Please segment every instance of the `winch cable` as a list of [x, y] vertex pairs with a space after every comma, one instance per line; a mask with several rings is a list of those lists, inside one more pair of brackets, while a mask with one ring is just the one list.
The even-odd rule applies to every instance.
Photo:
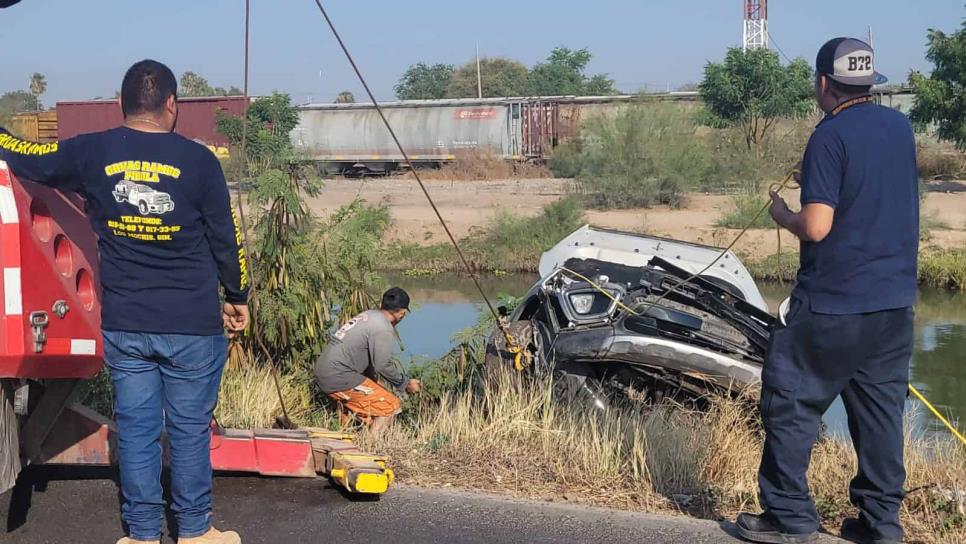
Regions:
[[[268, 361], [270, 371], [282, 413], [281, 417], [277, 418], [277, 423], [282, 427], [288, 429], [296, 428], [294, 424], [290, 419], [280, 384], [276, 362], [264, 342], [262, 338], [257, 319], [258, 306], [257, 301], [257, 293], [251, 280], [251, 269], [249, 271], [250, 318], [253, 338], [261, 351]], [[247, 152], [249, 89], [249, 40], [250, 18], [250, 0], [245, 0], [244, 63], [243, 86], [244, 110], [242, 117], [241, 138], [241, 156], [246, 177], [250, 173]], [[237, 182], [235, 187], [242, 246], [247, 262], [252, 256], [250, 249], [241, 182]]]
[[[683, 285], [688, 283], [702, 275], [712, 268], [719, 261], [733, 249], [737, 243], [754, 225], [763, 214], [770, 206], [771, 202], [766, 202], [746, 224], [728, 246], [723, 249], [714, 259], [703, 268], [684, 279], [678, 281], [653, 301], [648, 301], [641, 312], [645, 312], [650, 308], [660, 302]], [[769, 190], [771, 192], [779, 193], [788, 188], [794, 188], [794, 177], [800, 172], [797, 168], [790, 171], [786, 177], [782, 182], [770, 185]]]
[[[584, 275], [566, 267], [561, 266], [559, 269], [587, 283], [596, 290], [610, 299], [619, 307], [626, 311], [639, 317], [644, 316], [645, 312], [682, 286], [699, 277], [709, 270], [732, 249], [770, 206], [770, 202], [766, 202], [753, 217], [741, 230], [728, 246], [721, 251], [718, 256], [702, 269], [682, 280], [677, 281], [660, 296], [654, 300], [646, 302], [641, 310], [632, 309], [597, 283]], [[799, 171], [795, 169], [790, 172], [782, 182], [770, 185], [769, 190], [778, 193], [787, 188], [797, 188], [790, 182]], [[778, 227], [779, 236], [778, 255], [781, 251], [780, 238], [780, 227]]]
[[512, 337], [483, 288], [476, 273], [471, 266], [455, 237], [451, 231], [405, 150], [392, 126], [361, 72], [329, 15], [320, 0], [314, 0], [322, 16], [330, 29], [379, 116], [389, 133], [408, 168], [414, 177], [436, 216], [458, 256], [465, 271], [469, 275], [491, 314], [498, 329], [506, 341], [507, 351], [514, 354], [516, 366], [520, 366], [521, 358], [525, 356], [521, 348]]
[[[659, 297], [653, 301], [649, 301], [641, 310], [632, 309], [596, 282], [582, 274], [565, 267], [559, 267], [561, 271], [585, 282], [594, 289], [607, 297], [623, 310], [642, 318], [647, 310], [662, 300], [680, 286], [700, 276], [708, 270], [729, 251], [730, 251], [769, 207], [771, 203], [767, 202], [739, 233], [731, 243], [708, 265], [702, 270], [675, 284]], [[913, 384], [909, 383], [908, 388], [915, 398], [921, 402], [947, 429], [954, 436], [964, 445], [966, 445], [966, 438]], [[772, 184], [768, 190], [780, 193], [783, 189], [791, 188], [790, 180], [798, 173], [797, 169], [790, 172], [783, 182], [779, 184]], [[781, 248], [780, 225], [777, 251], [776, 255], [780, 256]]]
[[[506, 341], [508, 350], [515, 355], [515, 365], [518, 370], [522, 368], [521, 359], [524, 355], [522, 349], [518, 346], [501, 320], [499, 315], [487, 296], [479, 280], [441, 214], [405, 150], [353, 58], [320, 0], [314, 0], [322, 15], [384, 124], [408, 167], [416, 180], [458, 255], [464, 268], [471, 278], [493, 317], [496, 325]], [[772, 202], [766, 202], [734, 239], [718, 256], [702, 269], [687, 278], [676, 283], [658, 298], [647, 303], [642, 312], [657, 304], [681, 286], [700, 276], [709, 270], [732, 249], [770, 206]], [[966, 445], [966, 440], [933, 406], [913, 385], [909, 383], [909, 388], [946, 426], [950, 431]], [[781, 183], [770, 185], [769, 190], [778, 193], [791, 186], [791, 182], [800, 171], [796, 168], [791, 171]], [[597, 284], [584, 278], [599, 291], [612, 299], [617, 299]], [[781, 242], [779, 230], [778, 247], [778, 257], [780, 260]], [[572, 270], [564, 269], [567, 273], [582, 276]], [[621, 301], [617, 300], [618, 304], [629, 310]]]

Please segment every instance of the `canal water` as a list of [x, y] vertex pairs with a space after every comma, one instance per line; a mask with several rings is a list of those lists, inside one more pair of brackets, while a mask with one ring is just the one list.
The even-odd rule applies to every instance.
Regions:
[[[966, 421], [966, 295], [937, 290], [923, 289], [916, 310], [915, 346], [911, 374], [913, 383], [943, 412], [952, 419]], [[404, 348], [401, 359], [418, 361], [440, 356], [453, 347], [452, 335], [474, 324], [482, 308], [482, 301], [471, 279], [455, 275], [439, 275], [427, 278], [389, 277], [388, 281], [405, 289], [412, 295], [413, 311], [398, 327]], [[534, 275], [508, 275], [501, 277], [488, 276], [482, 280], [484, 291], [495, 300], [502, 296], [520, 296], [528, 290], [536, 279]], [[913, 411], [918, 431], [943, 431], [942, 424], [915, 401], [910, 401], [907, 408]], [[845, 413], [841, 401], [836, 401], [826, 414], [825, 419], [828, 429], [837, 434], [847, 435]], [[789, 291], [791, 285], [767, 284], [759, 285], [765, 298], [773, 311]]]

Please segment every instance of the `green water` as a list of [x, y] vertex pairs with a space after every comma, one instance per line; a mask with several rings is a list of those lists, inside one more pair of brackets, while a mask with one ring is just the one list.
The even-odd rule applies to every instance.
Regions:
[[[946, 416], [966, 421], [966, 294], [923, 289], [916, 310], [915, 346], [911, 373], [913, 382]], [[442, 275], [427, 278], [389, 277], [389, 281], [410, 291], [414, 304], [412, 314], [398, 327], [404, 344], [403, 360], [439, 357], [453, 347], [451, 335], [474, 324], [482, 308], [482, 301], [471, 279], [454, 275]], [[483, 281], [484, 291], [495, 299], [501, 295], [519, 296], [525, 293], [537, 278], [532, 275], [509, 275], [499, 278], [488, 276]], [[942, 430], [941, 424], [916, 401], [910, 401], [906, 406], [913, 414], [918, 429], [929, 432]], [[825, 421], [830, 430], [839, 434], [846, 433], [845, 414], [840, 401], [836, 401], [826, 414]], [[791, 285], [763, 284], [759, 287], [773, 311], [789, 291]]]
[[[966, 421], [966, 294], [930, 289], [922, 289], [916, 307], [914, 352], [911, 364], [911, 381], [948, 419]], [[916, 400], [910, 399], [907, 403], [907, 411], [912, 414], [918, 430], [946, 432], [944, 426]], [[847, 434], [845, 410], [840, 400], [836, 400], [825, 415], [825, 421], [830, 430], [841, 435]], [[764, 284], [759, 287], [770, 308], [774, 309], [789, 291], [791, 285]]]

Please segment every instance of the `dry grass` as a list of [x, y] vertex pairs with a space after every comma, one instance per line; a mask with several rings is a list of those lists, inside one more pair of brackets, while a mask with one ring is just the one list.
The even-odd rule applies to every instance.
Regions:
[[[558, 500], [642, 511], [679, 512], [715, 519], [733, 518], [740, 509], [758, 509], [756, 473], [763, 439], [754, 411], [742, 402], [719, 398], [707, 412], [687, 412], [669, 407], [647, 410], [624, 408], [603, 413], [578, 409], [553, 399], [546, 384], [523, 388], [504, 384], [481, 393], [470, 390], [444, 396], [440, 402], [414, 406], [408, 418], [382, 437], [365, 439], [370, 448], [393, 455], [393, 464], [402, 481], [424, 486], [452, 486], [487, 490], [535, 499]], [[909, 436], [907, 440], [908, 495], [902, 514], [910, 542], [966, 542], [966, 518], [963, 501], [966, 493], [966, 454], [962, 448], [941, 437], [930, 441]], [[809, 476], [813, 493], [827, 529], [835, 532], [843, 518], [855, 514], [847, 499], [847, 485], [856, 468], [851, 446], [835, 438], [825, 438], [815, 446]]]
[[[225, 369], [223, 376], [215, 417], [223, 427], [250, 429], [255, 428], [270, 428], [274, 425], [276, 416], [282, 413], [277, 392], [269, 368], [264, 365], [248, 365]], [[314, 422], [313, 416], [315, 411], [307, 378], [292, 374], [279, 374], [279, 382], [290, 419], [297, 424], [308, 424]]]
[[926, 180], [939, 179], [959, 179], [966, 171], [966, 155], [949, 142], [943, 142], [929, 136], [920, 136], [917, 140], [917, 162], [921, 178]]
[[494, 180], [551, 178], [552, 174], [548, 167], [542, 164], [506, 160], [484, 150], [469, 150], [456, 154], [455, 160], [445, 163], [438, 169], [419, 170], [421, 179], [474, 181], [485, 181]]

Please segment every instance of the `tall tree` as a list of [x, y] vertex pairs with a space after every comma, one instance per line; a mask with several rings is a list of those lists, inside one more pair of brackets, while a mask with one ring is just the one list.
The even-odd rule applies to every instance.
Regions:
[[227, 115], [221, 109], [215, 113], [217, 130], [228, 138], [230, 143], [237, 146], [242, 140], [242, 134], [246, 133], [246, 146], [249, 171], [259, 173], [272, 168], [281, 168], [276, 161], [288, 161], [291, 148], [290, 133], [298, 123], [298, 108], [291, 105], [291, 99], [289, 95], [277, 92], [270, 96], [257, 99], [247, 109], [248, 124], [247, 131], [243, 130], [243, 118]]
[[803, 116], [814, 110], [813, 74], [808, 62], [800, 58], [783, 67], [776, 52], [765, 49], [751, 49], [744, 51], [738, 48], [731, 48], [722, 63], [707, 63], [704, 72], [704, 79], [700, 86], [700, 93], [714, 124], [730, 124], [742, 127], [748, 149], [757, 148], [767, 138], [778, 119]]
[[187, 71], [182, 74], [179, 84], [179, 95], [186, 97], [197, 97], [210, 96], [214, 95], [214, 90], [205, 78], [191, 71]]
[[[290, 134], [298, 122], [298, 111], [287, 94], [275, 93], [270, 96], [256, 99], [247, 110], [247, 141], [245, 166], [234, 178], [246, 191], [252, 236], [248, 240], [253, 328], [230, 352], [236, 365], [242, 356], [249, 361], [266, 360], [265, 354], [284, 369], [303, 371], [319, 356], [336, 317], [346, 320], [375, 303], [367, 290], [374, 280], [372, 268], [377, 252], [378, 237], [372, 234], [373, 229], [351, 228], [368, 217], [366, 226], [378, 221], [380, 232], [388, 223], [388, 212], [367, 215], [360, 200], [342, 208], [326, 222], [320, 222], [305, 199], [318, 195], [322, 183], [292, 147]], [[222, 114], [217, 117], [218, 130], [237, 146], [242, 138], [242, 118]], [[231, 153], [235, 161], [242, 157], [239, 150]]]
[[349, 91], [341, 91], [337, 96], [334, 102], [337, 103], [355, 103], [356, 101], [353, 93]]
[[0, 96], [0, 126], [4, 125], [9, 121], [9, 117], [16, 113], [37, 110], [39, 106], [37, 99], [34, 95], [26, 91], [10, 91]]
[[242, 90], [235, 86], [226, 87], [212, 87], [209, 83], [206, 78], [193, 72], [189, 71], [182, 74], [179, 83], [179, 95], [185, 97], [233, 96], [239, 96], [243, 94]]
[[30, 92], [34, 97], [36, 101], [36, 109], [38, 112], [41, 108], [40, 99], [39, 101], [40, 96], [44, 94], [47, 88], [47, 83], [44, 75], [40, 73], [33, 73], [30, 79], [29, 86]]
[[447, 92], [454, 69], [453, 65], [447, 64], [439, 64], [429, 65], [421, 62], [409, 67], [400, 78], [394, 88], [395, 95], [401, 100], [432, 99], [440, 99], [446, 97]]
[[616, 94], [613, 81], [604, 74], [599, 74], [589, 77], [585, 74], [586, 65], [590, 62], [592, 55], [587, 48], [574, 50], [564, 47], [555, 47], [544, 62], [538, 63], [531, 68], [529, 75], [531, 94], [543, 96], [564, 95], [575, 95], [579, 96]]
[[[482, 97], [493, 97], [523, 96], [528, 94], [528, 75], [527, 68], [520, 62], [506, 58], [480, 58], [480, 70], [482, 82]], [[477, 64], [474, 59], [457, 68], [453, 74], [447, 92], [447, 98], [474, 98], [478, 96]]]
[[916, 96], [915, 103], [910, 113], [911, 119], [921, 127], [932, 123], [936, 124], [937, 134], [940, 138], [953, 142], [962, 150], [966, 150], [966, 18], [960, 29], [950, 34], [934, 29], [928, 30], [928, 47], [926, 56], [935, 66], [929, 77], [915, 70], [910, 75], [909, 80]]
[[236, 86], [232, 86], [227, 89], [223, 87], [215, 87], [213, 90], [213, 96], [239, 96], [243, 95], [243, 91]]

